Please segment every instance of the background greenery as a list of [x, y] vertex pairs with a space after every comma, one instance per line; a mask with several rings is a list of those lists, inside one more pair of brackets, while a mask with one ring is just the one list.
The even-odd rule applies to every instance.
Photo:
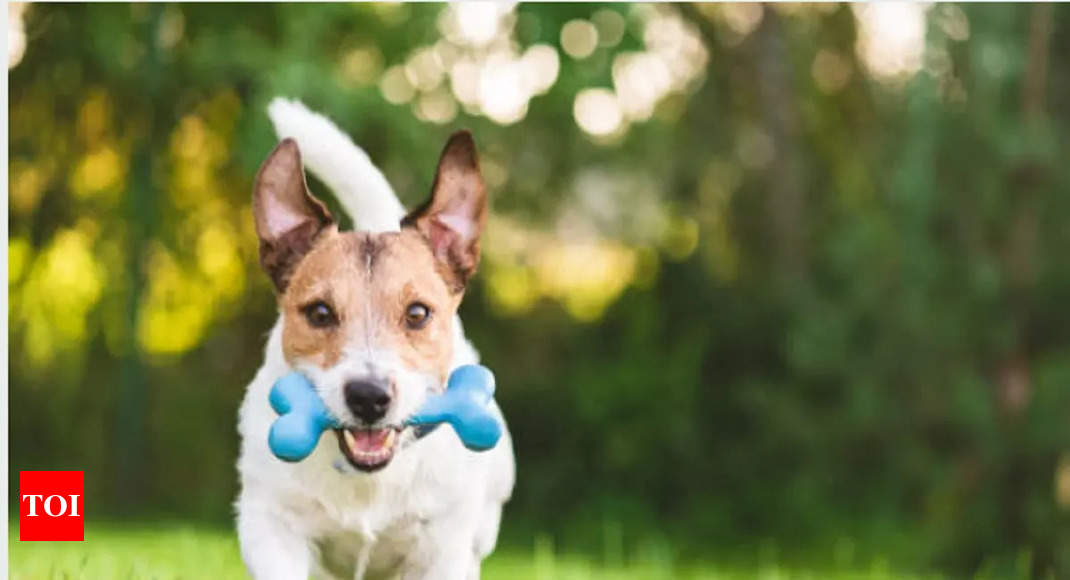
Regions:
[[275, 141], [263, 108], [276, 95], [293, 96], [330, 115], [365, 148], [411, 207], [427, 194], [438, 150], [451, 130], [468, 126], [479, 144], [493, 203], [483, 266], [461, 310], [469, 333], [496, 374], [518, 455], [519, 481], [502, 526], [503, 555], [488, 564], [488, 575], [537, 568], [539, 577], [565, 577], [554, 555], [625, 576], [682, 577], [696, 565], [727, 574], [782, 576], [772, 561], [811, 567], [952, 575], [1070, 577], [1070, 211], [1070, 37], [1065, 6], [949, 5], [881, 10], [835, 5], [518, 5], [504, 10], [434, 5], [133, 5], [36, 5], [9, 9], [25, 44], [9, 62], [10, 159], [11, 491], [19, 469], [77, 469], [86, 471], [86, 514], [94, 523], [83, 546], [13, 545], [17, 573], [38, 578], [52, 558], [75, 574], [91, 555], [114, 559], [115, 569], [197, 575], [173, 558], [186, 528], [207, 531], [185, 549], [238, 571], [229, 523], [236, 490], [236, 411], [276, 313], [270, 286], [258, 269], [249, 203], [251, 177]]

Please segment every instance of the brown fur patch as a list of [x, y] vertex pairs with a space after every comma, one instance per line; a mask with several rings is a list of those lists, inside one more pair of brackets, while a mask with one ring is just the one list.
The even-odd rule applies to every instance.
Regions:
[[[378, 233], [325, 231], [294, 271], [280, 299], [280, 307], [285, 318], [283, 341], [284, 354], [291, 364], [301, 359], [326, 368], [338, 363], [346, 348], [388, 349], [396, 352], [407, 367], [445, 380], [452, 354], [452, 320], [464, 293], [453, 291], [440, 261], [435, 259], [427, 242], [417, 230], [406, 228], [400, 232]], [[340, 320], [337, 326], [322, 329], [311, 326], [305, 316], [304, 307], [318, 300], [327, 302]], [[405, 322], [406, 309], [414, 302], [424, 303], [431, 310], [431, 318], [422, 329], [410, 329]]]

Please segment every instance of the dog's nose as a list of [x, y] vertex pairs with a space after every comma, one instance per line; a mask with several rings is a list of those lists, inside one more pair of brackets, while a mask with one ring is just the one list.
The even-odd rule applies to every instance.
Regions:
[[370, 424], [379, 420], [385, 415], [391, 401], [390, 393], [385, 386], [375, 381], [363, 380], [356, 380], [345, 383], [344, 391], [346, 404], [355, 416]]

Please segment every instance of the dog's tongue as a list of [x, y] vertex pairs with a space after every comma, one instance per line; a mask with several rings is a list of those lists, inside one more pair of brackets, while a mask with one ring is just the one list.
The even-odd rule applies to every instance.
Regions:
[[350, 430], [353, 437], [353, 446], [356, 450], [370, 452], [380, 450], [386, 443], [392, 429], [381, 429], [377, 430]]

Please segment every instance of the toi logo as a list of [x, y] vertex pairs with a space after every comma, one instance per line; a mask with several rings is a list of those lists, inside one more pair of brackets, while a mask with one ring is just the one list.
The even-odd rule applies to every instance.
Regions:
[[20, 541], [84, 541], [84, 513], [83, 509], [84, 471], [20, 471]]

